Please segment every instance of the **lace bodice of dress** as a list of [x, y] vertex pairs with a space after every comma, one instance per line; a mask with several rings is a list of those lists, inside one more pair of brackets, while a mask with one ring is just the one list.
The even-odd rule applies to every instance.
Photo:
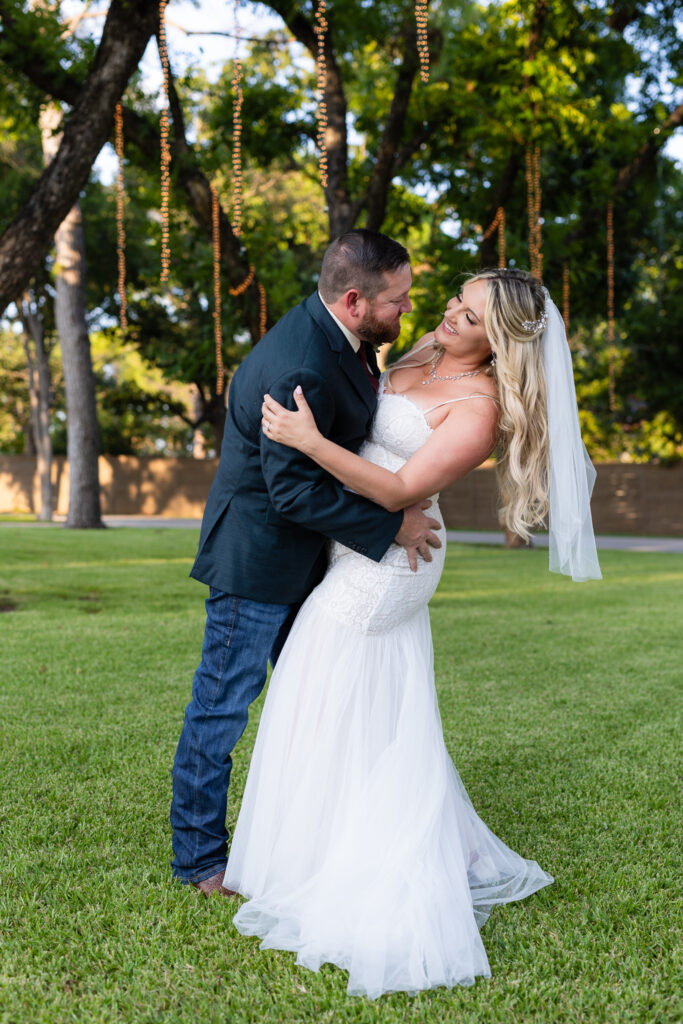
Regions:
[[381, 381], [377, 407], [369, 437], [360, 452], [363, 456], [379, 466], [396, 471], [425, 443], [432, 431], [428, 424], [424, 413], [414, 402], [402, 395], [389, 392], [385, 390], [385, 376]]
[[[411, 572], [405, 549], [393, 543], [379, 563], [354, 552], [337, 542], [331, 543], [329, 567], [326, 576], [313, 595], [315, 600], [322, 601], [331, 615], [364, 633], [385, 633], [396, 627], [427, 604], [438, 584], [445, 556], [445, 540], [441, 515], [435, 497], [426, 513], [442, 523], [442, 548], [433, 550], [433, 562], [427, 563], [420, 559], [417, 573]], [[376, 465], [395, 472], [426, 442], [431, 432], [423, 411], [406, 397], [384, 391], [384, 377], [381, 384], [376, 411], [370, 435], [358, 454]]]

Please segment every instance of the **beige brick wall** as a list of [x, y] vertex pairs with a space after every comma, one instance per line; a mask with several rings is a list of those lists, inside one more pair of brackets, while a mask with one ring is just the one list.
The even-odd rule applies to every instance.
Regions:
[[[173, 459], [101, 456], [99, 463], [103, 514], [200, 517], [215, 472], [216, 460]], [[592, 504], [594, 525], [597, 533], [618, 533], [642, 535], [683, 535], [683, 463], [670, 467], [612, 463], [597, 465], [598, 474]], [[447, 527], [466, 529], [497, 529], [495, 472], [492, 466], [486, 465], [442, 493], [441, 504]], [[35, 459], [29, 456], [0, 456], [0, 513], [35, 511], [40, 498]], [[66, 514], [68, 503], [68, 465], [63, 457], [54, 459], [53, 470], [57, 514]]]

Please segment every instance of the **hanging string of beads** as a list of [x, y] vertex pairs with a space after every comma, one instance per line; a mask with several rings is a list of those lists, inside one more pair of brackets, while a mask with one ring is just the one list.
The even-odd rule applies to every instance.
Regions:
[[528, 237], [530, 269], [532, 274], [534, 273], [535, 264], [534, 257], [534, 217], [535, 203], [533, 187], [533, 152], [528, 148], [525, 155], [526, 161], [527, 208], [528, 224]]
[[[261, 282], [257, 282], [257, 287], [259, 294], [259, 329], [260, 333], [259, 337], [263, 337], [266, 332], [267, 322], [267, 304], [265, 288]], [[251, 264], [247, 276], [241, 284], [233, 288], [229, 288], [230, 295], [237, 297], [245, 292], [252, 283], [255, 275], [255, 268]]]
[[265, 286], [260, 282], [258, 282], [259, 300], [259, 337], [261, 338], [265, 335], [267, 327], [267, 304]]
[[607, 329], [608, 355], [608, 376], [609, 410], [614, 413], [616, 407], [615, 384], [615, 350], [614, 346], [615, 332], [614, 299], [614, 239], [613, 204], [611, 200], [607, 204], [606, 226], [607, 256]]
[[483, 237], [486, 240], [491, 237], [494, 231], [498, 230], [498, 265], [500, 269], [504, 269], [506, 265], [505, 236], [505, 215], [504, 208], [501, 206], [497, 208], [495, 217], [486, 230]]
[[164, 97], [160, 120], [161, 182], [161, 228], [162, 232], [161, 247], [161, 273], [160, 278], [162, 282], [168, 281], [170, 264], [169, 223], [170, 170], [171, 157], [169, 138], [169, 63], [166, 37], [165, 12], [168, 0], [159, 0], [159, 27], [158, 46], [163, 75]]
[[233, 196], [232, 225], [235, 236], [239, 237], [241, 233], [242, 219], [242, 111], [243, 100], [242, 77], [242, 64], [239, 55], [239, 48], [241, 36], [239, 18], [239, 6], [240, 0], [235, 0], [234, 11], [236, 48], [233, 69], [233, 104], [232, 162], [233, 180]]
[[[242, 79], [242, 65], [239, 55], [241, 36], [239, 13], [240, 0], [235, 0], [234, 9], [234, 34], [236, 42], [232, 84], [234, 101], [233, 112], [232, 159], [233, 181], [232, 229], [235, 236], [240, 237], [242, 228], [242, 113], [243, 98]], [[260, 338], [265, 334], [267, 318], [265, 287], [259, 282], [257, 286], [259, 294], [259, 322]], [[237, 297], [243, 294], [254, 281], [255, 267], [251, 265], [248, 273], [242, 284], [228, 289], [230, 296]], [[321, 5], [325, 32], [327, 27], [324, 17], [324, 1]]]
[[420, 69], [421, 79], [423, 83], [429, 82], [430, 62], [430, 58], [428, 40], [428, 0], [415, 0], [415, 14], [417, 29], [417, 47], [420, 63]]
[[570, 285], [569, 266], [568, 262], [564, 262], [563, 267], [563, 309], [562, 313], [567, 339], [569, 339], [570, 329]]
[[540, 158], [540, 148], [537, 143], [533, 149], [529, 148], [526, 152], [526, 171], [529, 238], [529, 256], [531, 273], [538, 278], [542, 278], [543, 255], [542, 250], [541, 209]]
[[253, 265], [251, 265], [247, 276], [241, 284], [234, 288], [229, 288], [229, 294], [236, 297], [244, 293], [253, 281], [255, 273], [255, 269]]
[[115, 128], [115, 147], [118, 163], [116, 190], [117, 259], [118, 267], [118, 283], [117, 288], [120, 306], [120, 330], [125, 333], [127, 326], [126, 266], [125, 257], [125, 243], [126, 245], [124, 214], [125, 197], [123, 165], [124, 153], [122, 104], [118, 102], [115, 108], [114, 120]]
[[325, 45], [328, 26], [326, 15], [326, 0], [318, 0], [315, 15], [315, 22], [314, 29], [317, 40], [316, 71], [317, 87], [317, 145], [319, 156], [319, 168], [322, 187], [326, 190], [328, 182], [328, 160], [326, 140], [328, 121], [328, 115], [325, 94], [326, 78], [327, 74], [326, 67]]
[[222, 355], [221, 295], [220, 280], [220, 233], [219, 202], [216, 188], [211, 184], [210, 189], [211, 197], [213, 264], [214, 311], [213, 311], [217, 382], [216, 391], [217, 395], [222, 395], [224, 388], [224, 367]]
[[504, 208], [500, 206], [499, 211], [500, 215], [498, 223], [498, 240], [499, 262], [499, 268], [504, 269], [506, 265], [506, 252], [505, 229], [505, 215]]

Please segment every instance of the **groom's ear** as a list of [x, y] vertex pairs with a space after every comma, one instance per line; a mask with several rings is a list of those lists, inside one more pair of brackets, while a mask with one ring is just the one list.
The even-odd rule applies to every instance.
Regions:
[[356, 289], [350, 289], [344, 294], [343, 298], [346, 310], [351, 317], [359, 319], [363, 314], [362, 304], [364, 299], [360, 292]]

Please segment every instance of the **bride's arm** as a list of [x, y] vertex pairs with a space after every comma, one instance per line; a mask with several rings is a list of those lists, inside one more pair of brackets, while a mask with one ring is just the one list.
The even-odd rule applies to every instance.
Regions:
[[299, 412], [289, 412], [266, 394], [262, 409], [262, 426], [270, 439], [298, 449], [355, 492], [383, 506], [389, 511], [398, 511], [436, 493], [465, 475], [485, 460], [495, 446], [497, 427], [497, 406], [487, 398], [474, 398], [452, 405], [444, 421], [434, 430], [425, 444], [395, 473], [377, 466], [326, 439], [318, 431], [303, 394], [296, 389], [294, 396]]

